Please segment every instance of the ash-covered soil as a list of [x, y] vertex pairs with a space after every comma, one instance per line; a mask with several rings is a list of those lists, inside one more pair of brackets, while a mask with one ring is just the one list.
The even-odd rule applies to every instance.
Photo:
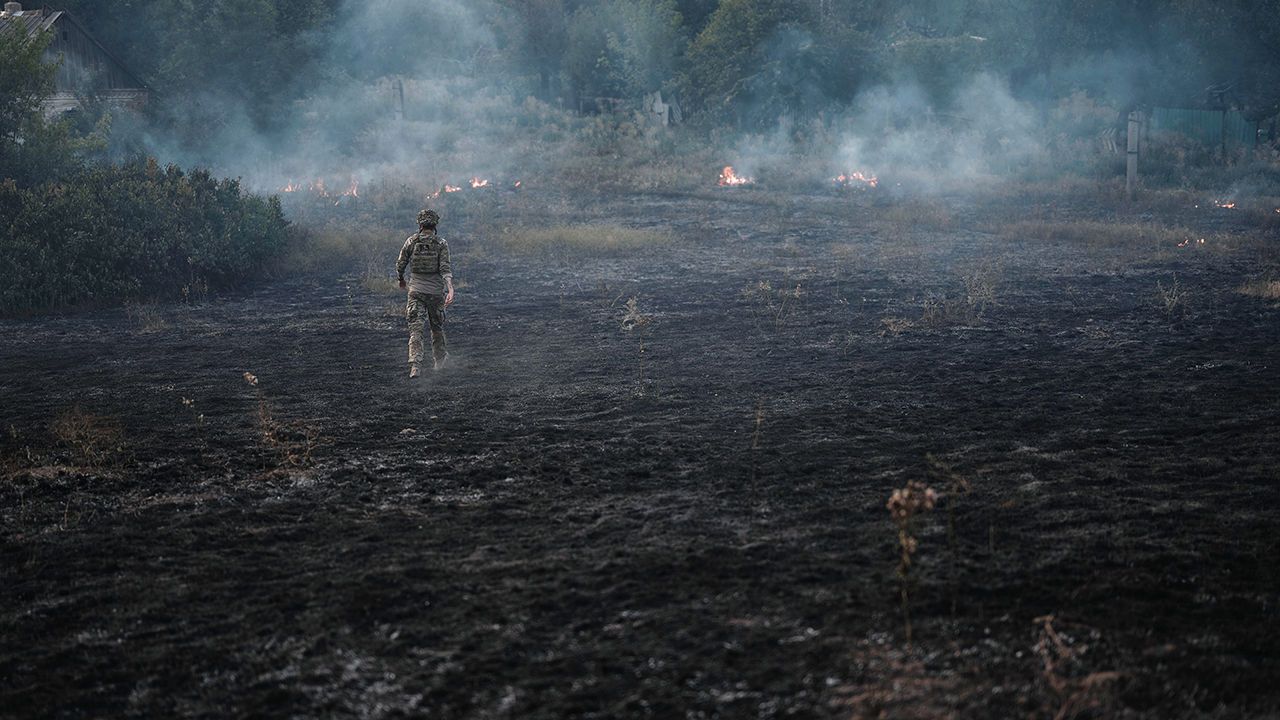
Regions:
[[[448, 319], [453, 365], [412, 384], [406, 377], [403, 299], [366, 290], [354, 277], [294, 279], [145, 317], [121, 310], [0, 323], [5, 472], [0, 482], [0, 717], [860, 718], [1023, 717], [1259, 718], [1280, 714], [1280, 537], [1276, 515], [1280, 497], [1280, 307], [1235, 291], [1271, 261], [1259, 247], [1077, 245], [1000, 237], [988, 225], [1021, 211], [960, 205], [921, 224], [865, 198], [801, 198], [766, 206], [733, 191], [701, 198], [635, 197], [602, 201], [568, 219], [671, 229], [674, 244], [607, 257], [510, 256], [470, 246], [466, 232], [443, 221], [462, 288]], [[922, 521], [908, 588], [915, 642], [906, 644], [897, 576], [898, 537], [884, 504], [908, 480], [927, 480], [945, 497]], [[1230, 234], [1227, 211], [1199, 211], [1182, 222]], [[1036, 211], [1129, 222], [1106, 209]], [[623, 329], [630, 297], [648, 324]]]

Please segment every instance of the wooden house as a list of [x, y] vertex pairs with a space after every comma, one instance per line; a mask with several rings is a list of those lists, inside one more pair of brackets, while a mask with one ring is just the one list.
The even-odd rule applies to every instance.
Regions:
[[150, 91], [145, 84], [128, 70], [121, 61], [99, 42], [70, 13], [45, 9], [24, 9], [19, 2], [6, 2], [0, 16], [0, 32], [9, 31], [23, 32], [30, 36], [48, 32], [51, 41], [45, 55], [49, 62], [58, 64], [55, 80], [55, 93], [44, 101], [46, 114], [53, 115], [74, 111], [80, 108], [82, 98], [91, 97], [108, 104], [139, 110], [148, 102]]

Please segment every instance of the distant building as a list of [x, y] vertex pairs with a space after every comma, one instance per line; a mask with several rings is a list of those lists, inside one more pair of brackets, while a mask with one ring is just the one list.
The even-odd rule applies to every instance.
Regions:
[[25, 32], [29, 37], [45, 31], [52, 35], [46, 57], [50, 63], [60, 63], [55, 78], [55, 93], [44, 101], [45, 113], [55, 115], [80, 109], [81, 98], [92, 97], [111, 105], [140, 109], [147, 103], [151, 91], [69, 13], [44, 9], [25, 10], [19, 2], [6, 2], [0, 16], [0, 32], [9, 31]]

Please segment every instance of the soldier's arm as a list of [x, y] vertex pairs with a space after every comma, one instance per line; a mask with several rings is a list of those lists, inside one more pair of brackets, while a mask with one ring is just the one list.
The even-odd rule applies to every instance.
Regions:
[[409, 263], [411, 247], [412, 247], [412, 236], [405, 241], [399, 254], [396, 266], [397, 273], [400, 279], [403, 280], [405, 270]]
[[442, 241], [440, 251], [440, 272], [443, 278], [447, 288], [452, 288], [452, 276], [449, 249], [447, 241]]

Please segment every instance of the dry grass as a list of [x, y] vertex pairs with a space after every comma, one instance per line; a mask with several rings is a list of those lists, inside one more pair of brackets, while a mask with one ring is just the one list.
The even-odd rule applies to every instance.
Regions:
[[1167, 250], [1177, 248], [1180, 244], [1197, 242], [1202, 236], [1186, 228], [1162, 226], [1150, 223], [1112, 223], [1082, 220], [1066, 222], [1058, 221], [1027, 221], [1010, 223], [994, 230], [1003, 239], [1016, 241], [1035, 240], [1073, 244], [1095, 249], [1134, 249], [1154, 247]]
[[668, 244], [674, 239], [669, 232], [647, 229], [630, 228], [608, 224], [584, 224], [580, 225], [563, 225], [544, 228], [504, 228], [498, 234], [498, 242], [504, 250], [522, 254], [547, 253], [564, 253], [570, 255], [602, 255], [625, 254]]
[[943, 201], [935, 199], [918, 199], [904, 202], [889, 209], [881, 217], [893, 226], [909, 230], [947, 230], [953, 227], [954, 219], [949, 209]]
[[51, 434], [61, 443], [73, 451], [83, 465], [90, 467], [98, 467], [103, 465], [122, 451], [123, 432], [118, 422], [113, 419], [88, 413], [78, 406], [61, 413], [55, 418], [50, 428]]
[[126, 313], [138, 332], [146, 334], [160, 332], [168, 328], [169, 323], [158, 304], [152, 303], [132, 302], [125, 305]]
[[1237, 292], [1246, 296], [1269, 300], [1280, 300], [1280, 280], [1253, 280], [1244, 283], [1237, 288]]
[[1180, 319], [1186, 315], [1188, 309], [1189, 293], [1185, 287], [1177, 280], [1176, 275], [1168, 285], [1158, 280], [1157, 285], [1157, 302], [1168, 320], [1173, 321]]
[[759, 324], [760, 321], [767, 320], [772, 323], [775, 329], [781, 329], [795, 313], [804, 295], [801, 284], [798, 283], [793, 287], [788, 284], [775, 290], [770, 281], [748, 282], [740, 292], [740, 297], [749, 304]]
[[347, 223], [340, 221], [331, 221], [313, 232], [308, 232], [298, 238], [282, 262], [282, 267], [289, 272], [328, 272], [350, 268], [351, 260], [362, 260], [367, 268], [376, 262], [379, 266], [389, 268], [394, 265], [396, 255], [407, 234], [402, 230], [359, 223]]

